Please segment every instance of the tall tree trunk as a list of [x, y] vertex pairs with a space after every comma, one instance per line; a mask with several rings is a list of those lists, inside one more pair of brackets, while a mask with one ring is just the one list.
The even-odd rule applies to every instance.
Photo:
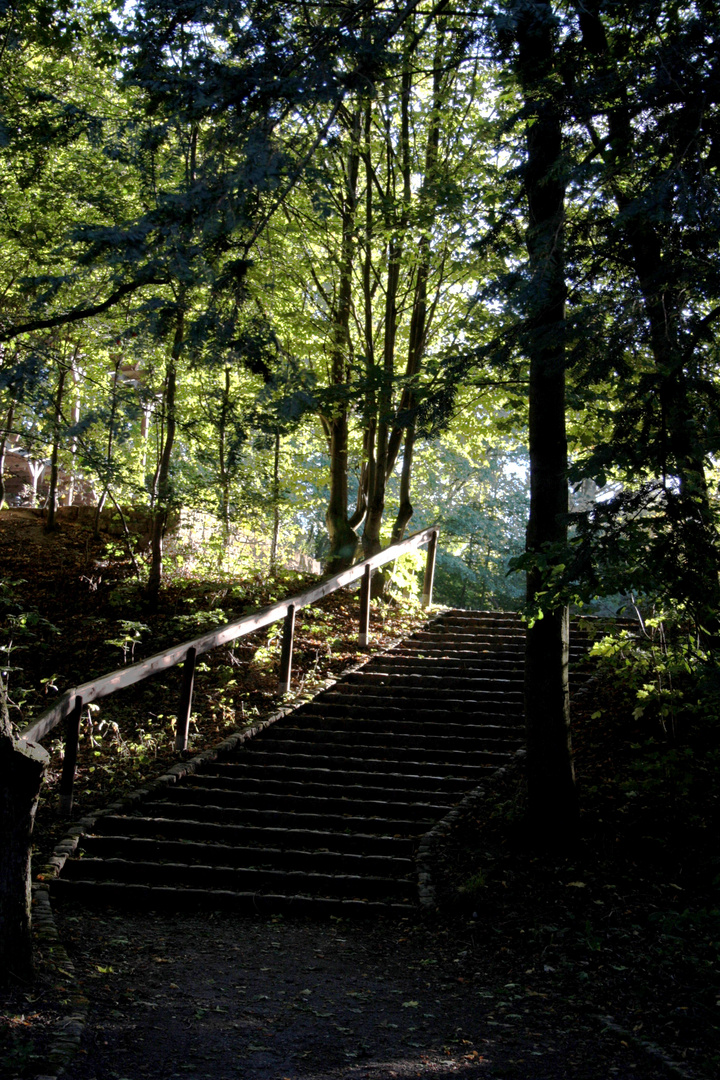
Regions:
[[[76, 350], [71, 363], [70, 371], [73, 385], [73, 400], [71, 414], [71, 422], [73, 426], [79, 424], [81, 406], [79, 389], [80, 381], [80, 375], [77, 365], [77, 358], [79, 350]], [[77, 438], [73, 438], [71, 448], [71, 462], [67, 501], [67, 506], [72, 506], [74, 501], [76, 480], [76, 468], [78, 444]]]
[[273, 526], [270, 556], [270, 570], [276, 570], [278, 559], [278, 548], [280, 525], [280, 515], [279, 511], [280, 503], [280, 432], [276, 429], [275, 440], [273, 471]]
[[347, 181], [342, 218], [342, 249], [337, 302], [335, 306], [331, 363], [331, 385], [339, 390], [332, 414], [326, 420], [329, 437], [330, 465], [330, 494], [326, 515], [330, 546], [325, 568], [333, 574], [351, 564], [354, 558], [358, 540], [357, 534], [350, 524], [348, 512], [348, 418], [347, 405], [343, 395], [349, 377], [350, 343], [349, 325], [351, 313], [352, 275], [355, 247], [354, 229], [356, 217], [362, 109], [358, 107], [353, 114], [351, 124], [351, 144], [347, 168]]
[[0, 440], [0, 510], [5, 504], [6, 489], [4, 473], [7, 442], [8, 437], [11, 431], [14, 418], [15, 402], [13, 399], [10, 403], [5, 423]]
[[146, 592], [148, 602], [151, 609], [157, 608], [163, 567], [163, 542], [168, 520], [170, 489], [170, 469], [176, 426], [176, 388], [177, 366], [184, 340], [184, 310], [180, 305], [177, 312], [175, 333], [170, 356], [167, 363], [164, 393], [164, 440], [161, 451], [157, 479], [157, 498], [152, 512], [150, 541], [151, 551], [151, 563]]
[[32, 974], [31, 905], [31, 867], [32, 835], [40, 787], [50, 757], [42, 747], [15, 738], [8, 714], [7, 687], [0, 672], [0, 978], [0, 984], [13, 979], [28, 980]]
[[[389, 169], [386, 197], [387, 212], [385, 225], [390, 233], [388, 245], [382, 367], [377, 404], [373, 482], [369, 489], [367, 511], [363, 533], [363, 552], [366, 557], [378, 553], [381, 548], [380, 534], [385, 505], [385, 497], [388, 474], [388, 442], [392, 424], [393, 400], [393, 385], [398, 325], [398, 297], [402, 261], [408, 224], [411, 195], [411, 170], [409, 105], [412, 86], [410, 36], [408, 28], [401, 81], [400, 169], [402, 182], [400, 213], [394, 208], [397, 201], [394, 170]], [[385, 578], [380, 574], [375, 576], [373, 594], [381, 594]], [[389, 160], [393, 151], [389, 148]]]
[[218, 564], [222, 565], [226, 549], [230, 539], [230, 477], [227, 465], [227, 423], [230, 404], [231, 372], [230, 368], [226, 367], [224, 373], [224, 381], [219, 430], [219, 474], [221, 493], [221, 521], [223, 545], [218, 557]]
[[56, 526], [57, 491], [58, 485], [58, 461], [61, 425], [62, 419], [62, 404], [67, 373], [67, 368], [63, 365], [60, 370], [55, 402], [53, 430], [53, 441], [51, 457], [49, 489], [47, 502], [48, 510], [44, 531], [48, 533], [53, 532]]
[[567, 608], [546, 601], [544, 593], [553, 563], [561, 563], [567, 538], [568, 485], [565, 419], [564, 270], [564, 185], [562, 161], [562, 103], [557, 98], [553, 15], [550, 3], [540, 0], [520, 7], [517, 24], [518, 74], [529, 118], [526, 135], [526, 160], [524, 182], [529, 217], [526, 239], [532, 278], [528, 293], [525, 350], [530, 362], [529, 401], [530, 510], [526, 550], [539, 561], [527, 571], [527, 603], [541, 615], [529, 626], [526, 634], [525, 703], [527, 749], [528, 816], [537, 841], [544, 845], [563, 846], [575, 837], [578, 825], [578, 809], [571, 749], [568, 673], [569, 615]]

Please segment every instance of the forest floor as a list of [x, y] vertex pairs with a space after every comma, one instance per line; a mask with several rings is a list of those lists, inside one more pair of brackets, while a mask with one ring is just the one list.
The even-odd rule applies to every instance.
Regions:
[[[521, 781], [510, 773], [456, 825], [434, 868], [442, 909], [427, 917], [357, 923], [237, 917], [225, 914], [168, 916], [76, 911], [58, 914], [60, 932], [90, 1006], [81, 1046], [65, 1073], [67, 1080], [200, 1080], [379, 1080], [419, 1076], [540, 1080], [681, 1076], [710, 1080], [720, 1067], [719, 759], [716, 722], [663, 725], [649, 714], [637, 715], [617, 679], [596, 682], [575, 702], [574, 737], [582, 819], [582, 839], [570, 855], [536, 854], [523, 840]], [[210, 574], [186, 552], [170, 552], [172, 572], [156, 613], [146, 612], [122, 552], [75, 526], [47, 538], [34, 514], [0, 513], [0, 593], [11, 649], [11, 694], [23, 724], [65, 687], [152, 652], [302, 587], [300, 576]], [[173, 714], [180, 682], [168, 674], [106, 701], [84, 723], [73, 821], [166, 769], [172, 757]], [[278, 638], [265, 634], [216, 652], [198, 677], [191, 750], [197, 752], [277, 707]], [[0, 999], [1, 1076], [20, 1080], [46, 1071], [46, 1051], [67, 1010], [68, 981], [39, 955], [35, 985], [15, 986]], [[300, 617], [295, 659], [296, 699], [315, 692], [365, 654], [354, 645], [358, 598], [346, 592]], [[37, 820], [36, 859], [40, 865], [69, 825], [55, 809], [61, 746], [49, 739], [52, 763]], [[389, 603], [373, 609], [374, 641], [394, 641], [416, 626], [422, 614]]]

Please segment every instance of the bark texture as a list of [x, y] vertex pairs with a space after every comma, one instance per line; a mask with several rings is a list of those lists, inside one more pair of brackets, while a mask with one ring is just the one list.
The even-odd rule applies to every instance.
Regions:
[[15, 979], [28, 980], [32, 974], [31, 907], [31, 840], [40, 787], [49, 758], [42, 747], [13, 738], [4, 724], [0, 739], [0, 983]]
[[535, 561], [527, 576], [527, 602], [541, 614], [528, 629], [526, 643], [525, 699], [529, 822], [542, 845], [561, 846], [572, 840], [577, 830], [578, 812], [571, 747], [568, 674], [569, 622], [567, 609], [547, 601], [544, 595], [554, 562], [562, 561], [567, 535], [568, 486], [565, 417], [565, 350], [564, 339], [565, 293], [563, 244], [565, 183], [563, 173], [562, 112], [558, 79], [553, 78], [555, 57], [553, 16], [549, 2], [522, 4], [517, 21], [518, 73], [529, 119], [527, 128], [525, 182], [528, 216], [527, 245], [531, 275], [527, 303], [526, 352], [530, 362], [529, 433], [531, 503], [526, 548]]

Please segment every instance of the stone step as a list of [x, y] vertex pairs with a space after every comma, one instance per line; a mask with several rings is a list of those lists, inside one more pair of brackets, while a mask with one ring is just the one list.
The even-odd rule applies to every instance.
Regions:
[[360, 769], [378, 774], [389, 772], [428, 778], [436, 776], [451, 775], [478, 779], [490, 768], [497, 768], [509, 761], [511, 754], [502, 752], [475, 751], [469, 763], [463, 753], [444, 752], [437, 760], [425, 762], [409, 758], [405, 760], [397, 755], [384, 754], [380, 757], [376, 746], [349, 746], [344, 754], [341, 745], [332, 755], [316, 752], [312, 744], [284, 743], [279, 741], [270, 749], [264, 744], [246, 752], [247, 757], [251, 756], [257, 761], [268, 758], [270, 764], [277, 765], [297, 766], [301, 768], [320, 767], [351, 771]]
[[[213, 774], [222, 776], [230, 775], [240, 779], [245, 777], [253, 779], [275, 781], [283, 784], [293, 779], [298, 783], [325, 783], [342, 784], [344, 779], [350, 786], [375, 787], [404, 792], [422, 788], [454, 794], [460, 799], [476, 779], [475, 772], [469, 777], [441, 775], [421, 775], [410, 773], [404, 774], [390, 770], [383, 772], [370, 772], [365, 769], [356, 768], [351, 770], [310, 767], [298, 768], [296, 760], [290, 764], [277, 764], [250, 758], [244, 762], [217, 762], [213, 768]], [[363, 762], [355, 762], [357, 767]]]
[[374, 690], [372, 694], [343, 684], [336, 684], [338, 688], [328, 692], [325, 700], [331, 703], [357, 705], [360, 693], [364, 704], [379, 707], [386, 703], [393, 704], [409, 713], [414, 708], [413, 699], [427, 711], [433, 701], [441, 702], [445, 709], [457, 712], [470, 710], [501, 714], [521, 715], [523, 707], [523, 695], [518, 692], [504, 695], [490, 693], [463, 693], [455, 691], [428, 690], [424, 695], [420, 688], [412, 695], [406, 692], [395, 694], [391, 693], [381, 694]]
[[517, 680], [488, 676], [449, 674], [438, 675], [426, 673], [418, 675], [397, 671], [387, 673], [363, 670], [348, 674], [343, 681], [343, 685], [347, 687], [370, 688], [371, 692], [390, 692], [391, 696], [419, 697], [430, 692], [434, 697], [437, 692], [455, 691], [468, 692], [472, 694], [521, 695], [523, 686], [518, 687]]
[[419, 819], [425, 821], [442, 816], [448, 807], [448, 803], [440, 804], [432, 802], [418, 804], [401, 801], [397, 798], [378, 800], [354, 797], [343, 798], [318, 795], [244, 792], [237, 786], [228, 788], [214, 786], [206, 787], [199, 781], [195, 784], [171, 789], [161, 802], [175, 805], [209, 807], [229, 807], [239, 811], [266, 811], [321, 815], [328, 821], [349, 815], [359, 818], [381, 818], [387, 821], [412, 821]]
[[[196, 783], [205, 789], [233, 790], [243, 794], [266, 794], [274, 799], [287, 795], [367, 800], [386, 803], [391, 797], [407, 804], [430, 804], [449, 808], [458, 801], [458, 795], [424, 788], [406, 788], [371, 786], [369, 782], [373, 779], [369, 774], [368, 785], [326, 784], [287, 779], [283, 781], [271, 780], [265, 777], [250, 777], [246, 774], [236, 777], [230, 774], [203, 772], [188, 780], [189, 789], [194, 788]], [[289, 777], [294, 777], [294, 771], [290, 771]]]
[[384, 731], [378, 726], [372, 728], [369, 723], [359, 721], [352, 727], [318, 727], [314, 729], [308, 725], [289, 727], [285, 725], [276, 725], [266, 730], [257, 742], [258, 746], [288, 742], [311, 743], [321, 748], [327, 746], [327, 752], [333, 752], [339, 743], [351, 747], [358, 745], [391, 748], [400, 748], [410, 753], [416, 751], [422, 757], [432, 752], [441, 753], [451, 747], [455, 753], [471, 754], [478, 750], [506, 750], [515, 748], [517, 742], [501, 732], [486, 733], [481, 728], [463, 729], [461, 734], [450, 739], [444, 734], [427, 734], [422, 729], [406, 732]]
[[304, 893], [340, 897], [354, 897], [361, 895], [374, 899], [380, 898], [406, 901], [414, 899], [417, 887], [415, 879], [382, 877], [369, 874], [363, 875], [309, 873], [300, 870], [265, 868], [242, 868], [190, 863], [168, 863], [138, 862], [117, 858], [97, 859], [89, 857], [70, 861], [64, 881], [96, 882], [198, 889], [214, 892], [224, 890], [235, 892], [258, 891]]
[[415, 838], [400, 835], [384, 836], [373, 833], [353, 832], [333, 832], [326, 829], [302, 828], [298, 822], [294, 828], [279, 827], [270, 823], [236, 824], [223, 820], [218, 822], [155, 816], [124, 817], [119, 815], [105, 815], [96, 823], [95, 830], [98, 834], [127, 836], [131, 829], [133, 836], [186, 841], [230, 844], [234, 846], [255, 845], [262, 847], [277, 847], [283, 850], [335, 851], [342, 853], [384, 855], [395, 857], [411, 857], [415, 847]]
[[356, 734], [364, 731], [376, 739], [397, 735], [417, 736], [423, 739], [440, 739], [449, 744], [464, 740], [493, 740], [506, 741], [515, 744], [522, 738], [523, 728], [522, 723], [510, 724], [505, 716], [504, 723], [473, 723], [470, 717], [466, 723], [449, 722], [436, 723], [426, 720], [420, 722], [400, 718], [403, 714], [398, 710], [376, 709], [371, 716], [368, 710], [361, 707], [324, 705], [318, 702], [314, 711], [297, 710], [292, 716], [294, 728], [286, 730], [301, 730], [315, 731], [319, 737], [325, 732], [344, 731]]
[[346, 899], [298, 894], [293, 895], [250, 892], [240, 893], [227, 890], [182, 889], [170, 886], [124, 885], [112, 883], [73, 881], [60, 877], [53, 883], [52, 894], [55, 901], [67, 905], [75, 906], [79, 904], [97, 908], [119, 907], [128, 910], [168, 912], [218, 911], [265, 916], [277, 915], [326, 919], [334, 916], [342, 919], [375, 918], [382, 916], [407, 917], [415, 912], [416, 903], [374, 901], [361, 898]]
[[346, 695], [347, 700], [337, 701], [338, 690], [300, 707], [293, 715], [299, 718], [310, 715], [341, 719], [346, 716], [350, 719], [364, 718], [394, 726], [398, 723], [410, 723], [421, 726], [476, 728], [487, 724], [496, 727], [523, 730], [522, 716], [515, 713], [494, 712], [490, 709], [465, 710], [462, 702], [452, 702], [452, 710], [429, 706], [425, 709], [421, 701], [406, 707], [393, 700], [382, 700], [380, 704], [368, 704], [368, 696]]
[[230, 845], [159, 839], [152, 837], [93, 835], [83, 838], [81, 848], [83, 856], [80, 865], [85, 861], [85, 857], [131, 859], [137, 862], [182, 863], [242, 867], [260, 867], [358, 875], [365, 874], [384, 876], [411, 877], [415, 871], [415, 862], [412, 858], [326, 850], [290, 849]]
[[397, 835], [412, 837], [421, 835], [431, 827], [437, 817], [429, 813], [426, 817], [407, 818], [390, 818], [385, 814], [378, 817], [348, 814], [325, 814], [257, 809], [219, 805], [204, 805], [158, 801], [145, 804], [144, 810], [152, 818], [172, 818], [217, 824], [231, 824], [271, 829], [296, 829], [304, 831], [357, 832], [367, 835], [375, 835], [393, 837]]

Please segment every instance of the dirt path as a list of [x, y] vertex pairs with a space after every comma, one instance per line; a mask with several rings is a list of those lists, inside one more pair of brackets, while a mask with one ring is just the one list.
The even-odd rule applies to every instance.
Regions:
[[650, 1080], [668, 1074], [659, 1062], [582, 1012], [582, 1003], [567, 1004], [553, 996], [550, 973], [546, 995], [511, 982], [497, 986], [498, 968], [489, 982], [475, 951], [472, 928], [451, 931], [401, 922], [359, 923], [258, 920], [222, 915], [172, 917], [83, 913], [60, 916], [60, 929], [91, 1005], [80, 1052], [63, 1075], [66, 1080], [317, 1080], [381, 1080], [410, 1077], [491, 1077], [506, 1080], [602, 1080], [638, 1077]]

